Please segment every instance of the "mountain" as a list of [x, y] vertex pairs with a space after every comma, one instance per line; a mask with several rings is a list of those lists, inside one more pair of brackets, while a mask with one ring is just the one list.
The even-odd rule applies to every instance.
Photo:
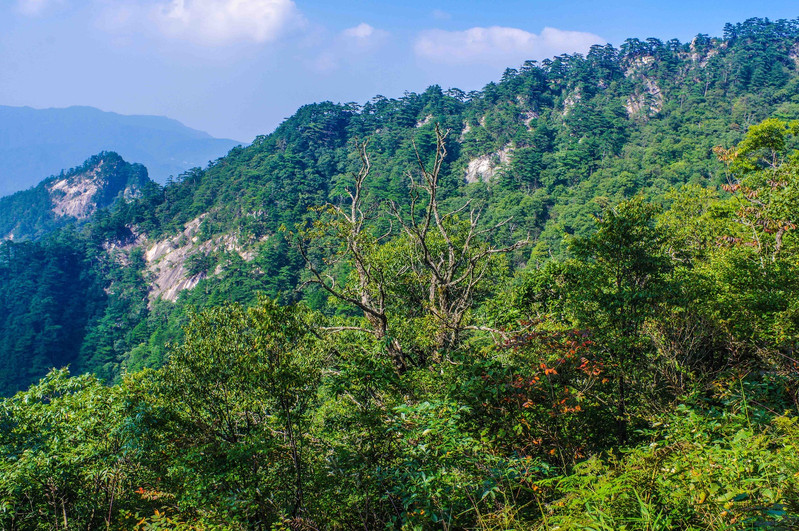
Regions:
[[114, 151], [126, 159], [144, 164], [151, 178], [162, 183], [171, 175], [176, 176], [189, 168], [206, 165], [210, 161], [222, 156], [239, 142], [227, 139], [217, 139], [203, 132], [189, 128], [174, 120], [157, 116], [126, 116], [89, 107], [76, 106], [62, 109], [35, 109], [28, 107], [0, 106], [0, 197], [35, 185], [43, 176], [56, 173], [63, 169], [75, 166], [91, 154], [103, 151]]
[[129, 164], [114, 152], [103, 152], [88, 159], [80, 166], [44, 180], [35, 187], [0, 198], [0, 240], [22, 240], [37, 239], [63, 226], [79, 221], [85, 221], [100, 209], [113, 206], [116, 201], [129, 201], [140, 195], [142, 190], [152, 182], [148, 177], [146, 168], [140, 164]]
[[[81, 528], [368, 529], [799, 529], [799, 112], [799, 21], [753, 19], [725, 26], [723, 37], [697, 36], [689, 42], [629, 39], [618, 49], [609, 45], [507, 70], [501, 80], [469, 94], [436, 86], [395, 99], [378, 97], [362, 105], [324, 102], [304, 106], [274, 131], [204, 167], [190, 170], [163, 185], [142, 180], [143, 170], [103, 154], [17, 198], [10, 222], [30, 208], [34, 227], [68, 218], [70, 222], [38, 232], [33, 240], [0, 242], [0, 393], [13, 396], [0, 401], [0, 527], [18, 529]], [[110, 168], [119, 168], [117, 178], [98, 179]]]
[[[667, 205], [674, 190], [685, 184], [719, 187], [727, 183], [726, 167], [714, 154], [714, 147], [740, 143], [749, 127], [771, 116], [787, 121], [799, 119], [796, 89], [799, 84], [799, 27], [796, 22], [755, 19], [726, 27], [724, 38], [697, 35], [691, 42], [629, 39], [620, 47], [594, 46], [587, 55], [566, 55], [507, 69], [501, 79], [471, 93], [436, 86], [395, 99], [377, 97], [362, 105], [324, 102], [304, 106], [269, 135], [259, 136], [248, 147], [236, 147], [206, 168], [189, 171], [164, 186], [147, 186], [139, 198], [97, 212], [82, 232], [68, 236], [106, 263], [97, 274], [106, 291], [105, 316], [88, 322], [73, 365], [113, 380], [124, 370], [161, 363], [167, 341], [179, 338], [186, 308], [211, 306], [226, 301], [253, 302], [257, 290], [287, 302], [303, 298], [317, 311], [338, 312], [320, 290], [295, 291], [304, 280], [304, 262], [287, 232], [314, 220], [317, 206], [342, 203], [360, 163], [352, 142], [368, 138], [370, 200], [408, 205], [417, 152], [424, 162], [434, 156], [436, 123], [447, 132], [439, 195], [448, 207], [459, 208], [467, 201], [481, 205], [480, 221], [484, 226], [510, 219], [494, 237], [495, 244], [507, 245], [529, 236], [535, 243], [532, 254], [519, 251], [511, 259], [515, 268], [565, 254], [563, 235], [588, 236], [603, 208], [639, 193]], [[67, 278], [52, 278], [53, 283], [68, 282]]]

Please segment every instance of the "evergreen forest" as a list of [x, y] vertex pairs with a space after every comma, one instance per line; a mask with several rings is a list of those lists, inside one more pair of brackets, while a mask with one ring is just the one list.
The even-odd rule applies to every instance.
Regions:
[[[799, 527], [799, 20], [753, 19], [725, 26], [721, 37], [699, 34], [690, 42], [629, 39], [620, 46], [593, 46], [590, 52], [525, 62], [475, 93], [433, 86], [395, 99], [378, 96], [365, 103], [317, 103], [304, 106], [276, 129], [210, 164], [158, 184], [115, 154], [102, 154], [32, 190], [0, 200], [0, 228], [17, 234], [0, 245], [0, 435], [0, 526], [4, 529], [292, 529], [459, 529], [724, 530]], [[95, 207], [85, 220], [53, 216], [50, 189], [60, 180], [82, 175], [103, 159], [107, 186], [92, 197]]]

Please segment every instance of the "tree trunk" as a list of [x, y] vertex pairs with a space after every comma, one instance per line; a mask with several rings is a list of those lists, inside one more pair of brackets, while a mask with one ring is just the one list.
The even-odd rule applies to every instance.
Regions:
[[625, 394], [625, 384], [624, 375], [619, 375], [619, 398], [617, 404], [617, 430], [618, 442], [622, 445], [626, 444], [628, 435], [627, 428]]

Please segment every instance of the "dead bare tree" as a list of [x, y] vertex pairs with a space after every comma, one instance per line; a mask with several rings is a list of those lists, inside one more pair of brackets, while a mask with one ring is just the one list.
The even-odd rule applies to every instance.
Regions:
[[[491, 235], [510, 222], [511, 218], [487, 227], [480, 228], [481, 211], [468, 202], [459, 208], [443, 213], [439, 198], [439, 181], [446, 154], [446, 133], [436, 124], [436, 150], [432, 165], [428, 167], [414, 142], [418, 178], [410, 171], [410, 206], [406, 209], [391, 201], [388, 206], [388, 216], [396, 221], [407, 239], [407, 256], [400, 271], [376, 258], [382, 241], [393, 234], [390, 228], [383, 236], [375, 237], [369, 231], [369, 223], [380, 215], [378, 204], [366, 205], [364, 184], [371, 170], [366, 141], [355, 143], [361, 166], [348, 193], [349, 205], [329, 205], [320, 210], [331, 215], [316, 223], [313, 230], [301, 232], [299, 250], [311, 274], [311, 282], [319, 285], [331, 295], [360, 309], [369, 324], [369, 328], [353, 327], [337, 327], [332, 330], [358, 330], [369, 333], [386, 344], [387, 351], [399, 372], [405, 371], [411, 362], [421, 366], [427, 363], [429, 352], [410, 357], [391, 330], [389, 299], [400, 293], [414, 292], [423, 311], [432, 317], [436, 325], [432, 356], [433, 361], [440, 361], [442, 353], [458, 344], [462, 333], [469, 328], [466, 324], [466, 315], [492, 266], [492, 256], [513, 251], [529, 244], [529, 237], [505, 247], [494, 247], [488, 241]], [[350, 261], [357, 278], [356, 285], [339, 287], [332, 276], [324, 272], [309, 254], [309, 242], [332, 231], [340, 244], [338, 258]], [[397, 289], [397, 283], [410, 278], [422, 283], [414, 290]]]
[[[428, 283], [426, 306], [439, 324], [434, 343], [436, 350], [433, 354], [435, 362], [440, 360], [441, 352], [457, 344], [461, 334], [466, 328], [464, 320], [468, 309], [472, 306], [477, 289], [490, 269], [492, 256], [511, 252], [528, 244], [529, 237], [508, 246], [499, 248], [493, 246], [487, 241], [491, 235], [510, 222], [511, 218], [484, 228], [478, 228], [482, 210], [475, 208], [469, 200], [460, 208], [442, 213], [439, 198], [439, 181], [443, 163], [447, 155], [446, 140], [449, 131], [442, 131], [438, 124], [435, 128], [436, 151], [432, 166], [425, 163], [415, 143], [414, 147], [420, 179], [415, 178], [413, 172], [408, 173], [411, 183], [410, 209], [406, 216], [400, 206], [395, 203], [390, 204], [391, 212], [413, 244], [412, 248], [417, 254], [409, 263], [419, 278], [426, 278]], [[468, 220], [461, 221], [461, 216], [468, 216]]]
[[[375, 248], [391, 231], [376, 239], [366, 229], [367, 223], [375, 217], [376, 205], [364, 206], [364, 182], [372, 169], [367, 150], [368, 141], [356, 142], [355, 146], [362, 166], [354, 176], [354, 185], [346, 191], [350, 199], [349, 207], [330, 204], [322, 209], [333, 215], [333, 222], [317, 222], [312, 230], [303, 232], [299, 241], [299, 250], [312, 276], [311, 283], [317, 284], [333, 296], [360, 309], [370, 325], [369, 329], [357, 327], [339, 327], [335, 330], [351, 329], [364, 331], [385, 342], [387, 351], [399, 373], [407, 370], [408, 360], [398, 340], [390, 335], [387, 308], [387, 284], [386, 271], [371, 260]], [[357, 286], [353, 289], [339, 287], [332, 276], [323, 272], [310, 256], [308, 245], [310, 241], [319, 236], [331, 228], [342, 245], [339, 254], [350, 261], [357, 275]]]

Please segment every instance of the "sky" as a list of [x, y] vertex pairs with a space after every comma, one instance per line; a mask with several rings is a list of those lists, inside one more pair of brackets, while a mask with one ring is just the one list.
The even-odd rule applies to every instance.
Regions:
[[269, 133], [301, 105], [321, 101], [364, 103], [375, 96], [400, 97], [405, 91], [420, 92], [432, 84], [474, 91], [499, 78], [506, 67], [517, 67], [527, 59], [539, 60], [564, 53], [585, 53], [593, 43], [619, 45], [628, 37], [691, 40], [698, 32], [720, 37], [725, 22], [740, 22], [750, 17], [799, 18], [799, 1], [787, 0], [757, 2], [733, 0], [665, 0], [653, 1], [539, 0], [449, 1], [425, 0], [49, 0], [0, 0], [0, 105], [42, 108], [86, 105], [123, 114], [164, 115], [216, 136], [249, 142], [257, 135]]

